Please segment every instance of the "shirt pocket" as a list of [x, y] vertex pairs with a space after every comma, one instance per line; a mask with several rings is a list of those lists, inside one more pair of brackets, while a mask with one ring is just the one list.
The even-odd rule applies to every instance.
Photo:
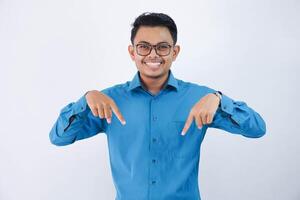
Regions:
[[172, 120], [170, 123], [170, 133], [169, 131], [170, 137], [170, 141], [171, 139], [170, 146], [171, 149], [174, 153], [174, 157], [177, 158], [193, 158], [199, 154], [200, 149], [200, 145], [203, 137], [203, 133], [202, 129], [198, 129], [196, 126], [194, 120], [193, 122], [184, 136], [181, 133], [186, 122], [187, 121], [181, 120]]

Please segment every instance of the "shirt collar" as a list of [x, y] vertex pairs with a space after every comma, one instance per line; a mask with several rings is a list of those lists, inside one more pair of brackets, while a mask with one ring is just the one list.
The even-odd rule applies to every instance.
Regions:
[[[128, 90], [132, 90], [139, 87], [143, 87], [141, 83], [140, 77], [140, 73], [138, 70], [137, 72], [130, 83], [129, 86]], [[167, 87], [165, 86], [170, 86], [176, 89], [177, 92], [178, 90], [178, 82], [174, 76], [173, 75], [172, 71], [170, 69], [169, 72], [168, 80], [163, 88]]]

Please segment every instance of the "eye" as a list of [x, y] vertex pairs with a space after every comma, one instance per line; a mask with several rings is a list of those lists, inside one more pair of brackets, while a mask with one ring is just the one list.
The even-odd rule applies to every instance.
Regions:
[[164, 51], [169, 49], [169, 45], [165, 44], [159, 44], [161, 45], [157, 46], [157, 49], [161, 51]]
[[143, 44], [139, 44], [138, 47], [139, 49], [146, 50], [150, 48], [149, 45]]

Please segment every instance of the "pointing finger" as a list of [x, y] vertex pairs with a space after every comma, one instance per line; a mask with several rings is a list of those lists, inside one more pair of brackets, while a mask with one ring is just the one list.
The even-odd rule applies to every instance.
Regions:
[[193, 115], [190, 113], [186, 122], [182, 131], [181, 135], [185, 135], [193, 121]]
[[125, 125], [126, 123], [125, 119], [124, 118], [118, 108], [114, 102], [112, 102], [111, 107], [114, 113], [122, 124]]

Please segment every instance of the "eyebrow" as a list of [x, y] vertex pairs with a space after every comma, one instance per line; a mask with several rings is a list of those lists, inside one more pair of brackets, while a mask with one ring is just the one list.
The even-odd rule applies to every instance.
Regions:
[[[136, 44], [144, 43], [148, 44], [152, 44], [146, 41], [140, 41]], [[159, 42], [155, 45], [163, 43], [171, 44], [169, 42], [165, 41], [160, 41], [162, 42]]]

